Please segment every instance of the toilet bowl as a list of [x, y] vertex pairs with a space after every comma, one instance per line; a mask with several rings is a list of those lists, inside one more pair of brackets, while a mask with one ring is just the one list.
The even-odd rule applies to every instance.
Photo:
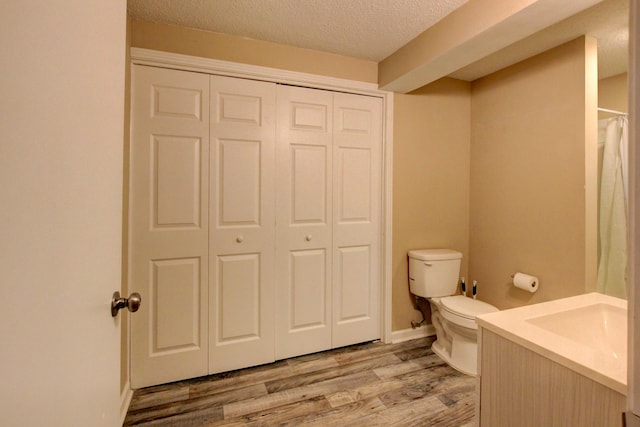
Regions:
[[425, 298], [430, 302], [432, 323], [436, 331], [436, 340], [432, 345], [432, 350], [450, 366], [468, 375], [477, 375], [477, 325], [475, 320], [477, 315], [498, 311], [496, 307], [484, 302], [461, 295], [455, 295], [457, 290], [460, 265], [462, 253], [448, 249], [424, 249], [409, 251], [409, 267], [410, 289], [413, 294], [419, 297]]
[[477, 375], [477, 325], [475, 319], [476, 315], [498, 311], [496, 307], [489, 304], [460, 295], [447, 297], [429, 299], [432, 316], [432, 323], [436, 331], [436, 340], [432, 345], [432, 350], [441, 358], [451, 366], [463, 373], [470, 375]]

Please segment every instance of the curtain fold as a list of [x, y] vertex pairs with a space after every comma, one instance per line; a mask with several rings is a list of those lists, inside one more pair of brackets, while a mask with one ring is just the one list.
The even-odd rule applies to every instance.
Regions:
[[619, 117], [599, 121], [600, 128], [604, 132], [599, 132], [599, 136], [604, 138], [603, 143], [602, 171], [600, 181], [599, 222], [599, 231], [600, 247], [597, 288], [598, 292], [621, 298], [626, 298], [627, 232], [627, 165], [628, 122], [626, 117]]

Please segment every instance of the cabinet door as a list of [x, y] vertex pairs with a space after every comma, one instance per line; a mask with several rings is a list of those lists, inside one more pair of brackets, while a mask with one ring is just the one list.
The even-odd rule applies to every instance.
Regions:
[[201, 74], [135, 65], [132, 70], [132, 120], [130, 174], [130, 290], [141, 293], [143, 302], [138, 313], [131, 317], [131, 382], [133, 389], [206, 374], [208, 349], [207, 310], [208, 275], [209, 89], [209, 77]]
[[332, 96], [331, 92], [278, 85], [277, 178], [277, 284], [276, 355], [278, 359], [325, 350], [331, 347], [331, 307], [332, 187], [331, 183], [332, 163]]
[[333, 107], [333, 240], [332, 251], [333, 257], [332, 346], [337, 347], [380, 338], [379, 299], [381, 258], [380, 253], [381, 171], [382, 99], [351, 94], [335, 93]]
[[275, 223], [274, 212], [275, 112], [276, 84], [216, 76], [211, 76], [210, 121], [211, 136], [210, 249], [209, 338], [210, 346], [209, 373], [225, 371], [274, 361], [275, 273]]

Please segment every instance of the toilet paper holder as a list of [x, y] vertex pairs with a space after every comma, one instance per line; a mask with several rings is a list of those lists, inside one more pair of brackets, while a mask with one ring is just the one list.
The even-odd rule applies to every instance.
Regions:
[[511, 274], [510, 276], [515, 287], [532, 293], [536, 292], [539, 286], [539, 281], [538, 277], [534, 276], [525, 273], [517, 272], [519, 273]]

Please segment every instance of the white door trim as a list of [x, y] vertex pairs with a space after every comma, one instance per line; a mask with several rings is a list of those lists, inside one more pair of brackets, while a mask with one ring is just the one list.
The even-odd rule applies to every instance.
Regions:
[[392, 178], [393, 118], [393, 93], [379, 90], [377, 84], [265, 67], [159, 51], [133, 47], [130, 52], [132, 64], [145, 65], [226, 76], [252, 79], [343, 92], [379, 97], [383, 99], [383, 177], [382, 194], [383, 208], [381, 225], [382, 241], [381, 290], [381, 329], [383, 342], [391, 342], [391, 298], [392, 292], [391, 269], [392, 243]]
[[355, 93], [382, 97], [390, 92], [379, 91], [377, 84], [285, 70], [193, 56], [133, 47], [130, 52], [133, 64], [147, 65], [228, 76], [260, 80], [323, 89]]
[[636, 0], [631, 0], [629, 7], [630, 18], [629, 37], [629, 68], [628, 72], [629, 116], [629, 169], [630, 185], [628, 209], [628, 218], [630, 218], [628, 268], [628, 350], [627, 403], [626, 424], [631, 427], [640, 426], [640, 358], [638, 354], [640, 339], [640, 221], [637, 216], [640, 211], [640, 198], [638, 192], [640, 188], [640, 151], [638, 147], [638, 137], [640, 133], [640, 97], [638, 93], [640, 86], [640, 80], [637, 75], [640, 68], [640, 3]]

